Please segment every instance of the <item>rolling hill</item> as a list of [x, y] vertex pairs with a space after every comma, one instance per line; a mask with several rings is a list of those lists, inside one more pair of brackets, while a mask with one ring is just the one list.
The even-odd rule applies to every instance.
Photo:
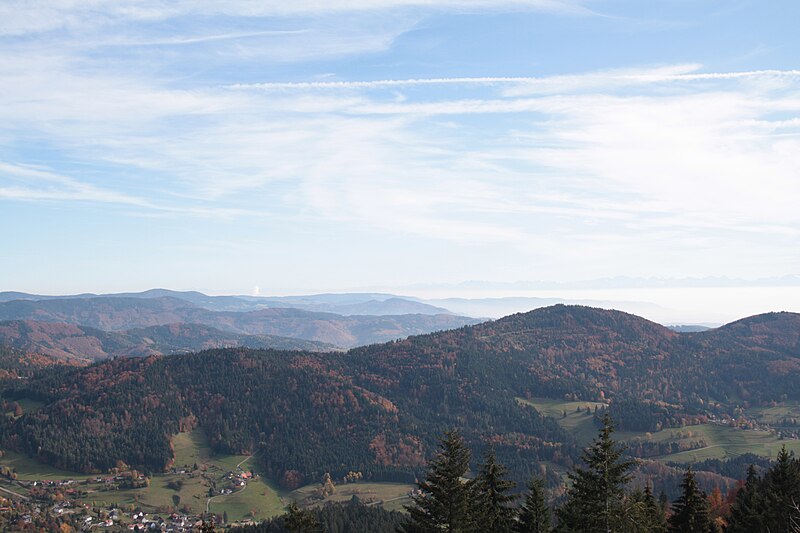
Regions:
[[251, 311], [213, 311], [196, 305], [186, 300], [169, 296], [150, 297], [53, 298], [41, 300], [17, 299], [0, 303], [0, 321], [19, 320], [70, 324], [110, 332], [120, 332], [133, 329], [174, 324], [198, 324], [241, 335], [266, 335], [301, 339], [345, 348], [386, 341], [413, 335], [457, 327], [478, 322], [474, 319], [447, 314], [356, 315], [346, 316], [287, 308], [268, 308]]
[[707, 332], [680, 333], [632, 315], [616, 311], [559, 305], [484, 323], [336, 353], [321, 354], [264, 350], [227, 349], [175, 356], [109, 360], [87, 368], [45, 373], [5, 389], [7, 398], [31, 398], [45, 403], [41, 410], [3, 421], [4, 445], [36, 456], [57, 466], [88, 471], [105, 470], [120, 460], [144, 469], [161, 470], [171, 461], [170, 438], [179, 431], [203, 427], [215, 452], [257, 454], [262, 470], [276, 480], [318, 479], [325, 471], [339, 476], [358, 469], [371, 479], [410, 480], [436, 446], [436, 436], [448, 428], [459, 427], [475, 449], [489, 443], [522, 480], [542, 461], [568, 467], [577, 457], [578, 443], [554, 418], [544, 416], [526, 398], [570, 399], [607, 405], [622, 428], [657, 423], [662, 427], [677, 427], [733, 413], [742, 406], [769, 405], [778, 400], [800, 400], [800, 374], [794, 370], [800, 357], [796, 344], [800, 315], [786, 313], [762, 315]]
[[85, 364], [112, 357], [140, 357], [152, 355], [166, 355], [226, 347], [268, 348], [288, 350], [327, 351], [335, 349], [333, 345], [300, 339], [266, 335], [246, 335], [227, 332], [205, 325], [177, 323], [117, 332], [107, 332], [89, 327], [70, 324], [24, 320], [0, 322], [0, 344], [48, 355], [63, 361], [72, 361]]
[[29, 352], [0, 344], [0, 380], [5, 379], [10, 379], [29, 378], [45, 369], [64, 364], [63, 362], [50, 356], [37, 353]]
[[18, 300], [36, 301], [76, 299], [115, 298], [136, 298], [141, 299], [174, 298], [211, 311], [225, 311], [242, 312], [273, 308], [299, 309], [308, 311], [333, 313], [341, 315], [372, 315], [376, 316], [410, 314], [436, 315], [441, 314], [453, 314], [449, 310], [422, 302], [417, 299], [382, 293], [332, 293], [309, 295], [273, 297], [228, 295], [224, 296], [211, 296], [195, 291], [177, 291], [166, 289], [151, 289], [146, 291], [109, 294], [84, 294], [69, 296], [55, 296], [41, 295], [12, 291], [0, 292], [0, 303]]

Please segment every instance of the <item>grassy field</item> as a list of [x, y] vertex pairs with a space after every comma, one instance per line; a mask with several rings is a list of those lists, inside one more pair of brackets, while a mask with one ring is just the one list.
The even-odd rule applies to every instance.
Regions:
[[46, 403], [40, 401], [26, 398], [23, 398], [16, 401], [22, 408], [24, 413], [26, 414], [35, 412], [42, 408]]
[[[671, 428], [652, 433], [619, 431], [615, 433], [615, 438], [620, 441], [647, 440], [654, 442], [686, 442], [704, 440], [708, 445], [700, 449], [660, 456], [655, 459], [666, 462], [689, 463], [710, 459], [722, 459], [735, 457], [747, 453], [752, 453], [766, 457], [775, 457], [784, 444], [790, 450], [800, 454], [800, 440], [780, 440], [772, 433], [765, 431], [754, 431], [709, 424], [679, 428]], [[596, 402], [577, 402], [547, 399], [538, 399], [526, 400], [518, 398], [519, 402], [532, 406], [547, 416], [551, 416], [582, 445], [590, 443], [597, 434], [597, 428], [586, 411], [587, 406], [593, 411], [594, 407], [604, 405]], [[751, 410], [750, 415], [766, 423], [774, 423], [788, 416], [796, 416], [800, 419], [800, 405], [783, 405], [776, 407]], [[576, 411], [579, 406], [582, 412]]]
[[[204, 432], [198, 428], [191, 432], [178, 434], [173, 440], [175, 459], [174, 466], [179, 469], [185, 465], [191, 467], [196, 463], [204, 473], [206, 480], [216, 480], [218, 485], [228, 472], [236, 471], [239, 466], [246, 471], [251, 469], [252, 456], [219, 454], [213, 455]], [[256, 518], [262, 519], [282, 513], [285, 506], [281, 501], [278, 491], [263, 479], [251, 480], [245, 489], [228, 495], [216, 495], [209, 503], [209, 510], [220, 514], [227, 513], [230, 521], [239, 520], [251, 517], [254, 510]], [[188, 496], [192, 498], [192, 507], [195, 507], [194, 502], [198, 502], [200, 511], [205, 509], [209, 484], [202, 484], [202, 493], [198, 492], [190, 483], [181, 489], [181, 502], [185, 502], [183, 494], [188, 489]], [[152, 492], [152, 486], [147, 492]], [[158, 501], [164, 501], [163, 497]]]
[[299, 503], [306, 503], [310, 505], [321, 505], [328, 502], [346, 502], [351, 500], [354, 495], [367, 504], [381, 504], [389, 510], [402, 510], [403, 506], [411, 502], [408, 492], [416, 487], [416, 485], [401, 483], [379, 482], [359, 482], [357, 483], [336, 485], [334, 493], [322, 500], [315, 500], [311, 497], [321, 484], [313, 484], [302, 487], [288, 494], [288, 498]]
[[255, 511], [255, 518], [259, 520], [284, 513], [285, 505], [290, 502], [281, 499], [281, 493], [262, 478], [249, 482], [246, 488], [242, 491], [227, 495], [216, 496], [210, 503], [210, 511], [220, 514], [226, 512], [230, 521], [240, 520], [252, 517], [251, 511]]
[[196, 429], [190, 432], [177, 434], [173, 439], [173, 443], [174, 461], [173, 466], [177, 468], [184, 467], [192, 467], [195, 463], [202, 464], [208, 461], [211, 457], [211, 452], [206, 435], [203, 431]]
[[765, 457], [774, 458], [784, 444], [789, 451], [800, 452], [800, 440], [780, 440], [772, 433], [765, 431], [744, 430], [722, 426], [710, 425], [684, 427], [684, 431], [690, 430], [699, 435], [708, 443], [707, 447], [659, 457], [659, 460], [667, 462], [690, 463], [710, 459], [719, 459], [732, 458], [747, 453], [751, 453]]
[[25, 455], [10, 451], [6, 451], [4, 456], [0, 460], [0, 465], [9, 467], [15, 469], [17, 473], [18, 479], [27, 481], [50, 480], [54, 481], [68, 479], [82, 480], [97, 477], [94, 475], [82, 474], [58, 469], [40, 462]]
[[771, 426], [781, 426], [784, 419], [789, 418], [794, 418], [800, 421], [800, 405], [796, 403], [783, 403], [774, 407], [752, 408], [747, 410], [748, 416]]
[[[602, 407], [606, 405], [599, 402], [577, 401], [567, 401], [539, 398], [528, 400], [517, 398], [520, 403], [532, 406], [544, 415], [556, 419], [560, 426], [576, 438], [581, 445], [588, 445], [597, 434], [597, 430], [593, 422], [593, 410], [597, 407]], [[566, 417], [563, 416], [566, 411]]]

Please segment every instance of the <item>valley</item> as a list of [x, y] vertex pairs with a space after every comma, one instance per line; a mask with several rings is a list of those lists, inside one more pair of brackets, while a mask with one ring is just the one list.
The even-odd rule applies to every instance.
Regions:
[[402, 510], [402, 506], [410, 502], [408, 495], [415, 485], [404, 483], [353, 481], [336, 480], [336, 484], [311, 483], [292, 490], [282, 489], [249, 468], [253, 456], [212, 454], [204, 430], [198, 429], [178, 434], [173, 438], [174, 464], [167, 472], [148, 474], [146, 485], [134, 488], [125, 486], [126, 469], [113, 475], [93, 475], [61, 470], [14, 452], [6, 452], [0, 459], [0, 468], [13, 474], [0, 477], [0, 489], [24, 498], [34, 497], [49, 499], [58, 507], [58, 501], [72, 501], [72, 507], [60, 507], [65, 513], [73, 513], [84, 506], [88, 509], [97, 509], [96, 522], [105, 514], [118, 516], [114, 523], [122, 526], [142, 522], [135, 517], [141, 511], [145, 520], [161, 516], [179, 515], [183, 520], [196, 521], [209, 512], [227, 519], [227, 524], [267, 518], [281, 514], [289, 503], [294, 502], [307, 509], [330, 502], [349, 502], [354, 496], [367, 505], [381, 505], [388, 509]]

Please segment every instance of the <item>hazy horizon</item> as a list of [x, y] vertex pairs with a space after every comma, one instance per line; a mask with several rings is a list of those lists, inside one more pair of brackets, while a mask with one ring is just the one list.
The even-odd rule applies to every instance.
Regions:
[[[469, 316], [495, 319], [513, 313], [526, 311], [560, 302], [614, 309], [632, 313], [665, 325], [683, 325], [690, 324], [717, 326], [757, 314], [785, 311], [800, 313], [800, 284], [779, 286], [764, 285], [762, 279], [762, 285], [698, 286], [679, 286], [590, 287], [576, 288], [514, 290], [497, 288], [497, 284], [486, 283], [476, 287], [477, 282], [470, 282], [471, 289], [455, 284], [428, 284], [424, 287], [416, 286], [386, 286], [354, 287], [342, 290], [304, 289], [272, 290], [266, 287], [253, 287], [258, 291], [217, 291], [200, 288], [173, 288], [161, 286], [108, 291], [94, 290], [71, 292], [18, 291], [37, 295], [64, 296], [87, 294], [106, 294], [139, 292], [156, 288], [180, 291], [196, 291], [212, 296], [258, 296], [262, 298], [327, 294], [341, 294], [378, 293], [415, 299]], [[472, 305], [467, 301], [452, 305], [446, 301], [461, 299], [473, 301], [500, 299], [491, 307]], [[540, 305], [532, 306], [525, 299], [537, 299], [546, 300]]]
[[[130, 2], [11, 2], [0, 4], [0, 218], [3, 227], [0, 283], [4, 289], [47, 293], [108, 292], [166, 287], [224, 294], [335, 292], [372, 289], [413, 294], [563, 294], [580, 299], [641, 300], [670, 309], [657, 316], [715, 323], [735, 312], [792, 307], [793, 288], [782, 291], [762, 280], [800, 275], [800, 180], [800, 73], [797, 69], [799, 3], [741, 1], [723, 5], [708, 1], [649, 4], [595, 0], [303, 2]], [[585, 285], [577, 282], [621, 277], [651, 279], [652, 286]], [[513, 286], [514, 280], [549, 280], [552, 286]], [[691, 290], [657, 280], [698, 280]], [[482, 290], [464, 280], [491, 280]], [[737, 280], [722, 287], [714, 278]]]

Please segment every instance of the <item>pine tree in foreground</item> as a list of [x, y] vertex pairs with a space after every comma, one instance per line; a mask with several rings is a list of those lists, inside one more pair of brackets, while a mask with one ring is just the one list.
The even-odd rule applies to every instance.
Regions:
[[408, 520], [399, 530], [405, 533], [431, 533], [435, 532], [466, 533], [473, 531], [470, 509], [470, 484], [462, 479], [468, 470], [471, 455], [460, 433], [456, 431], [448, 431], [440, 442], [440, 449], [435, 458], [429, 463], [426, 479], [418, 484], [421, 494], [413, 497], [413, 505], [407, 506]]
[[778, 455], [777, 460], [764, 477], [766, 529], [772, 532], [779, 533], [796, 531], [795, 526], [800, 525], [800, 512], [798, 512], [798, 504], [800, 504], [800, 467], [796, 459], [791, 456], [784, 445]]
[[283, 518], [283, 525], [290, 533], [322, 533], [323, 529], [313, 512], [306, 510], [301, 510], [295, 502], [288, 506], [287, 511]]
[[670, 533], [709, 533], [711, 525], [708, 513], [709, 504], [705, 493], [698, 488], [693, 471], [689, 467], [681, 484], [682, 494], [673, 504], [673, 513], [668, 520]]
[[552, 522], [550, 510], [547, 504], [544, 481], [541, 478], [533, 477], [528, 487], [528, 492], [519, 513], [519, 520], [516, 526], [516, 533], [550, 533]]
[[629, 472], [634, 463], [622, 458], [623, 449], [610, 437], [614, 431], [610, 416], [606, 413], [602, 421], [603, 426], [593, 444], [584, 452], [582, 459], [586, 467], [577, 469], [569, 475], [572, 484], [568, 490], [566, 502], [557, 512], [559, 524], [556, 531], [560, 533], [608, 533], [624, 531], [624, 489], [630, 478]]
[[472, 483], [472, 501], [471, 506], [473, 525], [477, 531], [482, 531], [498, 533], [511, 533], [514, 529], [517, 512], [514, 503], [519, 496], [507, 493], [516, 487], [516, 482], [506, 479], [508, 472], [507, 467], [497, 462], [494, 448], [489, 448], [484, 457], [484, 461], [479, 470], [478, 474]]
[[664, 511], [655, 498], [649, 485], [643, 490], [637, 489], [630, 494], [625, 500], [624, 523], [623, 531], [627, 533], [666, 533], [667, 529], [667, 524]]
[[756, 472], [754, 465], [752, 463], [748, 469], [745, 484], [738, 492], [732, 507], [730, 521], [725, 533], [746, 533], [759, 532], [764, 530], [764, 521], [765, 501], [759, 490], [760, 479]]

